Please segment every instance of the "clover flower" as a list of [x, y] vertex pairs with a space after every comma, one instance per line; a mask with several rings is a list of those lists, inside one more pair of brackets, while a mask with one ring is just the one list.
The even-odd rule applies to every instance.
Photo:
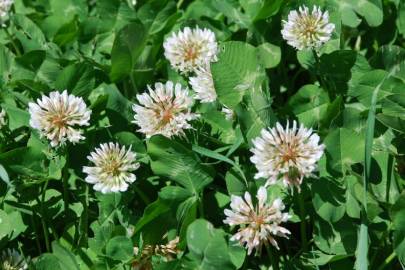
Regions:
[[225, 115], [225, 119], [230, 121], [234, 119], [235, 117], [235, 112], [231, 109], [225, 106], [224, 106], [221, 111]]
[[243, 198], [239, 196], [231, 195], [231, 209], [225, 209], [224, 212], [226, 216], [224, 223], [233, 226], [239, 226], [238, 232], [231, 237], [231, 240], [240, 242], [240, 244], [246, 247], [249, 255], [255, 248], [257, 252], [260, 252], [263, 244], [267, 245], [269, 243], [278, 249], [278, 245], [275, 237], [278, 236], [288, 238], [290, 231], [280, 225], [282, 223], [287, 222], [290, 217], [289, 213], [282, 213], [285, 207], [280, 198], [276, 198], [270, 205], [267, 201], [267, 190], [262, 185], [257, 192], [257, 205], [254, 207], [251, 196], [248, 192], [245, 193]]
[[1, 258], [0, 263], [0, 269], [5, 270], [24, 270], [28, 269], [28, 263], [26, 259], [17, 251], [14, 249], [8, 249], [4, 251], [3, 251], [0, 258]]
[[288, 121], [285, 129], [277, 122], [276, 127], [269, 129], [262, 129], [260, 137], [255, 138], [252, 142], [254, 147], [250, 150], [254, 154], [250, 160], [255, 164], [258, 171], [254, 178], [267, 178], [266, 185], [270, 185], [275, 184], [277, 180], [282, 179], [285, 186], [295, 186], [299, 189], [304, 176], [310, 176], [312, 172], [316, 169], [317, 163], [323, 154], [324, 144], [319, 144], [320, 140], [319, 136], [310, 129], [305, 128], [302, 124], [298, 129], [296, 120], [290, 129]]
[[196, 73], [196, 77], [190, 77], [190, 83], [195, 93], [195, 98], [199, 100], [203, 103], [206, 103], [215, 101], [217, 97], [212, 76], [210, 69], [210, 68], [209, 64], [206, 68], [198, 68], [195, 73]]
[[87, 183], [94, 184], [94, 190], [99, 191], [103, 193], [120, 192], [126, 191], [130, 183], [132, 183], [136, 180], [136, 176], [132, 172], [139, 168], [140, 164], [136, 162], [136, 154], [132, 152], [130, 146], [127, 150], [124, 145], [122, 148], [119, 144], [110, 142], [102, 144], [97, 148], [86, 158], [96, 166], [90, 167], [87, 166], [83, 167], [83, 172], [87, 174], [85, 180]]
[[309, 49], [316, 49], [329, 40], [335, 28], [334, 24], [329, 22], [329, 16], [328, 11], [322, 12], [320, 7], [314, 6], [311, 14], [307, 6], [301, 6], [298, 11], [294, 10], [289, 13], [287, 22], [283, 20], [283, 28], [281, 32], [283, 37], [287, 42], [290, 45], [298, 50]]
[[1, 109], [0, 110], [0, 129], [2, 129], [6, 124], [6, 114], [5, 110]]
[[169, 61], [171, 65], [175, 70], [185, 73], [194, 71], [201, 67], [206, 67], [209, 63], [217, 60], [218, 46], [215, 35], [211, 30], [197, 28], [193, 29], [186, 27], [177, 33], [174, 33], [164, 41], [163, 46], [165, 50], [165, 56]]
[[164, 261], [170, 261], [176, 258], [177, 254], [181, 252], [178, 246], [180, 238], [178, 236], [164, 245], [147, 245], [143, 247], [141, 254], [139, 248], [137, 247], [134, 248], [134, 254], [140, 258], [132, 263], [132, 270], [152, 270], [152, 256], [160, 256], [164, 258]]
[[188, 122], [197, 118], [197, 114], [191, 113], [191, 107], [193, 103], [193, 99], [188, 94], [188, 90], [182, 88], [181, 84], [168, 81], [166, 84], [156, 83], [154, 89], [148, 86], [148, 93], [144, 93], [136, 96], [140, 105], [136, 104], [132, 106], [135, 113], [133, 122], [140, 127], [139, 132], [143, 133], [148, 137], [159, 134], [169, 137], [184, 134], [184, 129], [189, 129], [192, 127]]
[[49, 97], [44, 95], [35, 103], [31, 102], [29, 104], [30, 122], [31, 127], [38, 130], [41, 136], [45, 137], [50, 140], [51, 147], [54, 147], [62, 145], [69, 141], [73, 143], [76, 143], [84, 139], [82, 132], [78, 127], [81, 126], [88, 126], [90, 118], [91, 112], [86, 106], [86, 105], [82, 98], [67, 93], [67, 89], [60, 93], [56, 91], [50, 93]]
[[0, 22], [3, 23], [6, 21], [9, 16], [9, 12], [14, 2], [14, 0], [0, 0]]

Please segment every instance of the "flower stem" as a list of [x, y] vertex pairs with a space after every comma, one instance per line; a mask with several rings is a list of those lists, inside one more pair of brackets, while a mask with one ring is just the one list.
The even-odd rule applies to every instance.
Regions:
[[275, 270], [279, 270], [279, 262], [278, 257], [274, 251], [273, 252], [273, 248], [266, 244], [265, 246], [272, 265], [272, 269]]
[[204, 218], [204, 213], [203, 198], [203, 193], [201, 193], [201, 195], [199, 199], [199, 209], [200, 217], [203, 218]]
[[35, 223], [36, 212], [32, 206], [32, 215], [30, 215], [31, 221], [35, 235], [37, 237], [35, 237], [37, 248], [40, 254], [41, 252], [42, 254], [41, 250], [41, 246], [39, 240], [40, 239], [39, 234], [37, 228], [36, 221]]
[[298, 192], [299, 207], [300, 213], [300, 217], [301, 221], [300, 224], [300, 231], [301, 235], [302, 247], [304, 252], [307, 251], [308, 246], [306, 230], [306, 214], [305, 210], [304, 199], [302, 193], [303, 192]]
[[312, 51], [315, 61], [316, 74], [315, 74], [318, 80], [321, 87], [322, 88], [326, 90], [328, 90], [328, 88], [325, 81], [324, 82], [323, 76], [322, 76], [320, 71], [321, 71], [320, 59], [317, 52], [314, 50], [312, 50]]
[[179, 0], [177, 4], [177, 9], [180, 9], [181, 5], [183, 4], [184, 0]]
[[77, 242], [78, 247], [79, 246], [81, 246], [82, 242], [86, 243], [87, 245], [87, 239], [88, 231], [87, 233], [88, 223], [88, 216], [89, 196], [89, 189], [88, 185], [85, 185], [85, 191], [84, 198], [82, 203], [83, 205], [83, 212], [80, 219], [80, 232], [81, 232]]
[[136, 192], [145, 204], [145, 205], [149, 205], [150, 204], [150, 200], [146, 194], [140, 189], [135, 184], [134, 186], [135, 192]]
[[6, 34], [10, 40], [10, 41], [12, 45], [15, 50], [17, 56], [21, 56], [22, 54], [17, 45], [14, 41], [11, 35], [7, 29], [8, 28], [4, 28]]
[[378, 268], [378, 270], [382, 270], [386, 268], [392, 261], [396, 256], [396, 253], [394, 252], [392, 252], [384, 261], [382, 265]]
[[65, 217], [67, 217], [68, 213], [69, 204], [68, 199], [69, 201], [68, 191], [69, 193], [68, 182], [69, 175], [68, 168], [68, 160], [69, 156], [68, 151], [69, 150], [65, 149], [65, 156], [66, 162], [65, 160], [65, 165], [62, 171], [62, 175], [63, 193], [64, 207]]
[[37, 202], [40, 206], [41, 222], [43, 230], [45, 240], [45, 244], [47, 252], [49, 252], [51, 251], [50, 247], [49, 234], [48, 229], [46, 223], [46, 218], [44, 208], [43, 206], [45, 201], [45, 196], [49, 180], [47, 179], [43, 187], [41, 196], [41, 200], [37, 199]]

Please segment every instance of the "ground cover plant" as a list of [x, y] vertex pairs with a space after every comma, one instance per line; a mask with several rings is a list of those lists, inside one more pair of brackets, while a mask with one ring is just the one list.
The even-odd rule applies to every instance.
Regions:
[[297, 1], [271, 0], [143, 0], [0, 0], [0, 270], [152, 269], [163, 270], [194, 269], [208, 270], [215, 269], [336, 269], [403, 269], [405, 260], [405, 139], [405, 2], [400, 0], [319, 0]]

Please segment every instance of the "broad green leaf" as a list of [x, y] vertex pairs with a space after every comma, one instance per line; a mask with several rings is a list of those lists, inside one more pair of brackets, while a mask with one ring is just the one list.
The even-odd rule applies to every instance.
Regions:
[[327, 93], [321, 88], [315, 85], [305, 85], [294, 95], [290, 99], [288, 103], [294, 113], [297, 117], [300, 123], [304, 124], [307, 127], [311, 127], [319, 123], [326, 113], [329, 105], [329, 98]]
[[402, 119], [403, 120], [405, 120], [405, 94], [395, 94], [387, 96], [380, 102], [382, 102], [383, 112], [383, 114], [387, 116], [398, 117]]
[[274, 45], [270, 43], [264, 43], [257, 47], [259, 59], [265, 68], [271, 68], [275, 67], [280, 63], [281, 57], [281, 52], [280, 47]]
[[217, 62], [211, 64], [211, 68], [215, 87], [219, 100], [228, 107], [233, 109], [237, 104], [241, 102], [245, 92], [252, 88], [257, 87], [258, 81], [263, 73], [263, 68], [261, 67], [257, 58], [256, 48], [246, 43], [231, 41], [223, 44]]
[[187, 244], [190, 252], [200, 260], [200, 269], [236, 269], [231, 260], [229, 253], [227, 244], [224, 238], [224, 234], [221, 230], [213, 228], [212, 224], [207, 221], [202, 219], [198, 219], [189, 226], [187, 230]]
[[49, 49], [47, 45], [46, 39], [43, 33], [39, 27], [31, 20], [27, 17], [16, 13], [13, 17], [13, 21], [16, 27], [20, 31], [16, 31], [16, 35], [19, 40], [23, 46], [24, 52], [28, 52], [32, 50], [45, 50]]
[[72, 93], [73, 95], [87, 97], [91, 92], [94, 88], [95, 82], [95, 75], [93, 66], [87, 63], [78, 63], [65, 67], [59, 75], [55, 83], [55, 88], [61, 91], [67, 89], [69, 93]]
[[405, 261], [405, 229], [403, 225], [405, 221], [405, 195], [403, 192], [391, 209], [391, 216], [393, 221], [394, 229], [394, 244], [395, 252], [402, 263]]
[[135, 66], [136, 62], [144, 47], [145, 46], [148, 34], [146, 29], [140, 21], [134, 21], [126, 26], [117, 33], [112, 50], [111, 55], [111, 66], [110, 77], [112, 81], [118, 81], [131, 74]]
[[349, 169], [351, 165], [363, 161], [364, 157], [364, 137], [360, 134], [358, 134], [351, 130], [344, 128], [337, 128], [329, 133], [324, 140], [324, 144], [326, 145], [326, 155], [328, 159], [327, 162], [331, 168], [339, 172], [343, 173]]
[[387, 116], [383, 114], [377, 114], [376, 117], [377, 120], [386, 126], [391, 128], [395, 130], [400, 132], [405, 133], [405, 121], [398, 117], [393, 117]]
[[126, 261], [132, 258], [134, 253], [133, 252], [133, 246], [132, 241], [128, 238], [124, 236], [116, 236], [108, 241], [106, 248], [106, 255], [111, 258], [117, 260], [122, 261]]
[[383, 13], [381, 0], [360, 0], [356, 1], [346, 0], [328, 0], [329, 3], [334, 7], [338, 9], [342, 17], [342, 23], [350, 27], [356, 27], [360, 24], [361, 20], [358, 16], [359, 15], [363, 17], [371, 27], [375, 27], [380, 25], [383, 21]]
[[265, 19], [274, 15], [278, 12], [284, 1], [280, 0], [241, 0], [240, 2], [242, 7], [243, 7], [248, 14], [252, 22], [260, 20]]
[[219, 11], [225, 15], [228, 19], [238, 25], [239, 27], [244, 28], [248, 28], [250, 23], [249, 17], [245, 14], [239, 10], [239, 7], [237, 1], [231, 0], [212, 0], [211, 2], [214, 7]]
[[345, 203], [344, 190], [341, 184], [337, 181], [332, 179], [324, 178], [320, 178], [315, 181], [312, 185], [312, 190], [313, 196], [312, 200], [316, 213], [322, 218], [326, 221], [333, 223], [337, 222], [344, 216], [346, 209]]
[[135, 225], [135, 234], [141, 234], [144, 241], [151, 244], [158, 243], [169, 229], [170, 227], [175, 226], [176, 222], [174, 215], [175, 204], [170, 201], [165, 201], [159, 198], [159, 199], [152, 203], [147, 206], [144, 211], [143, 215]]
[[0, 70], [1, 74], [0, 78], [0, 86], [1, 86], [9, 81], [9, 76], [11, 76], [11, 70], [12, 64], [14, 60], [14, 56], [10, 50], [6, 47], [2, 45], [0, 45]]
[[16, 107], [8, 104], [2, 104], [1, 107], [6, 111], [8, 118], [9, 124], [9, 128], [12, 130], [25, 126], [29, 126], [29, 115], [27, 111], [21, 109]]
[[394, 45], [385, 45], [380, 48], [377, 52], [370, 60], [371, 65], [375, 68], [384, 69], [388, 71], [395, 67], [397, 67], [401, 62], [405, 61], [405, 50], [402, 48], [398, 46]]
[[[373, 90], [379, 83], [381, 83], [388, 73], [382, 70], [373, 70], [367, 73], [366, 73], [359, 79], [358, 83], [349, 88], [348, 94], [353, 97], [356, 97], [364, 106], [369, 107], [371, 103], [371, 99]], [[395, 91], [395, 87], [399, 89], [401, 87], [401, 83], [398, 79], [394, 78], [389, 78], [385, 80], [378, 94], [378, 101], [387, 96], [391, 94]]]
[[2, 210], [0, 210], [0, 240], [4, 238], [10, 234], [13, 230], [12, 219], [11, 221], [7, 213]]
[[79, 27], [78, 23], [76, 19], [71, 20], [73, 21], [67, 23], [60, 28], [54, 37], [53, 41], [58, 45], [60, 46], [64, 46], [76, 41], [79, 34]]
[[40, 270], [65, 270], [65, 268], [63, 268], [63, 263], [60, 261], [56, 255], [48, 253], [44, 253], [35, 260], [35, 269]]
[[314, 241], [316, 246], [322, 251], [328, 254], [341, 255], [353, 255], [355, 251], [357, 239], [357, 224], [353, 223], [353, 221], [344, 216], [341, 220], [337, 222], [332, 224], [320, 219], [315, 220], [314, 225]]
[[147, 150], [151, 160], [151, 167], [155, 174], [165, 176], [176, 182], [184, 187], [195, 195], [196, 195], [208, 184], [212, 181], [212, 172], [205, 166], [201, 165], [201, 161], [194, 156], [192, 151], [180, 143], [161, 136], [153, 136], [147, 143]]
[[402, 1], [400, 1], [399, 3], [398, 12], [397, 10], [398, 14], [396, 21], [396, 23], [399, 33], [403, 36], [405, 36], [405, 3]]
[[79, 270], [79, 266], [77, 263], [73, 253], [68, 250], [64, 247], [59, 244], [59, 243], [55, 241], [53, 242], [52, 243], [52, 250], [54, 255], [62, 262], [63, 262], [63, 265], [62, 269], [65, 270]]
[[2, 179], [6, 184], [10, 186], [11, 184], [8, 174], [6, 170], [3, 165], [0, 164], [0, 179]]
[[87, 14], [88, 8], [85, 1], [79, 0], [66, 0], [62, 1], [56, 0], [49, 0], [49, 15], [41, 23], [41, 27], [48, 38], [52, 38], [56, 34], [69, 23], [76, 17], [82, 19], [86, 18]]
[[330, 93], [336, 94], [342, 94], [346, 92], [350, 85], [356, 82], [366, 72], [370, 70], [369, 65], [366, 59], [362, 55], [358, 54], [354, 51], [350, 50], [338, 50], [328, 54], [323, 54], [320, 58], [320, 68], [319, 66], [321, 76], [324, 78], [324, 83]]

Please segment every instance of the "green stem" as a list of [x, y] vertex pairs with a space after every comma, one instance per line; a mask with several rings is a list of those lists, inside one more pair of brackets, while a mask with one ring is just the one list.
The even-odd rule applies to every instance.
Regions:
[[135, 192], [136, 192], [145, 204], [145, 205], [149, 205], [151, 202], [147, 195], [140, 189], [135, 185], [134, 186]]
[[177, 4], [177, 9], [180, 9], [181, 5], [183, 4], [184, 0], [179, 0]]
[[133, 72], [131, 72], [130, 76], [130, 80], [132, 88], [131, 96], [132, 96], [138, 92], [138, 91], [134, 78]]
[[14, 41], [14, 40], [9, 32], [7, 28], [4, 28], [6, 34], [10, 40], [10, 41], [12, 45], [15, 50], [17, 56], [21, 56], [22, 54], [17, 45]]
[[306, 230], [306, 214], [303, 196], [301, 192], [298, 192], [299, 207], [300, 213], [300, 220], [301, 218], [300, 227], [301, 239], [302, 243], [302, 247], [304, 252], [307, 251], [308, 246]]
[[41, 196], [41, 200], [37, 199], [37, 202], [40, 206], [41, 222], [45, 240], [45, 244], [47, 252], [49, 252], [51, 251], [50, 246], [49, 235], [48, 228], [46, 224], [46, 217], [43, 205], [45, 200], [45, 195], [49, 181], [48, 179], [47, 179], [43, 187]]
[[88, 215], [89, 195], [89, 189], [88, 185], [85, 185], [85, 196], [83, 204], [83, 213], [80, 220], [80, 232], [81, 232], [78, 240], [77, 241], [77, 245], [79, 246], [83, 245], [82, 244], [84, 238], [84, 243], [87, 243], [87, 239], [88, 231], [87, 233], [88, 223]]
[[65, 150], [65, 156], [66, 162], [65, 160], [65, 165], [62, 171], [62, 176], [63, 192], [64, 208], [65, 216], [66, 218], [68, 214], [69, 202], [69, 198], [68, 194], [69, 190], [68, 183], [69, 174], [68, 169], [68, 162], [69, 156], [67, 148]]
[[[314, 50], [312, 50], [312, 51], [315, 61], [316, 74], [315, 74], [319, 82], [321, 87], [329, 92], [328, 89], [327, 85], [322, 76], [320, 71], [321, 71], [320, 59], [316, 51]], [[328, 94], [331, 96], [333, 96], [330, 93]]]
[[39, 240], [40, 239], [35, 220], [36, 214], [35, 210], [32, 207], [32, 215], [30, 215], [31, 221], [35, 235], [35, 239], [37, 247], [38, 250], [41, 255], [41, 246]]
[[265, 247], [272, 265], [272, 269], [275, 270], [279, 270], [279, 259], [278, 257], [273, 250], [273, 248], [266, 244]]
[[382, 265], [378, 268], [378, 270], [382, 270], [386, 268], [392, 261], [396, 256], [396, 253], [394, 252], [392, 252], [384, 261]]
[[201, 193], [201, 195], [199, 199], [199, 209], [200, 217], [203, 218], [204, 218], [205, 215], [204, 214], [203, 199], [203, 193]]

